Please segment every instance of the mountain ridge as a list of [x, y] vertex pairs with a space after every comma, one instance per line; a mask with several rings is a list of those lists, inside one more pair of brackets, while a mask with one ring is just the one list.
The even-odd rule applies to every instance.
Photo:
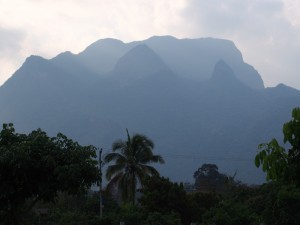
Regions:
[[[272, 88], [258, 88], [254, 85], [248, 85], [240, 79], [243, 75], [237, 73], [245, 64], [237, 50], [232, 57], [230, 51], [224, 56], [226, 47], [222, 47], [222, 40], [218, 43], [223, 51], [217, 51], [215, 45], [209, 53], [209, 46], [214, 44], [213, 38], [210, 45], [205, 46], [207, 42], [202, 42], [202, 46], [195, 47], [193, 42], [199, 45], [199, 40], [187, 40], [183, 41], [170, 37], [154, 37], [154, 38], [128, 44], [108, 39], [109, 45], [102, 51], [104, 43], [100, 41], [95, 49], [89, 49], [92, 53], [83, 57], [81, 52], [77, 55], [67, 52], [61, 54], [49, 60], [33, 56], [29, 57], [25, 62], [5, 84], [0, 87], [0, 123], [14, 122], [17, 132], [28, 132], [39, 127], [51, 135], [61, 132], [83, 144], [91, 144], [109, 149], [112, 142], [120, 138], [124, 138], [126, 127], [132, 133], [141, 133], [146, 135], [156, 143], [155, 151], [165, 157], [167, 164], [159, 166], [162, 175], [167, 176], [176, 181], [191, 181], [193, 173], [202, 163], [216, 163], [222, 171], [232, 175], [238, 169], [238, 178], [250, 183], [261, 183], [265, 176], [252, 163], [258, 144], [266, 142], [275, 137], [281, 139], [281, 125], [289, 120], [291, 109], [300, 105], [300, 91], [283, 85]], [[211, 71], [210, 74], [199, 74], [200, 79], [192, 79], [190, 74], [184, 74], [183, 71], [188, 72], [188, 66], [196, 69], [193, 74]], [[119, 69], [118, 73], [113, 72], [117, 62], [122, 59], [124, 63]], [[119, 81], [125, 71], [130, 71], [124, 77], [127, 85]], [[192, 60], [188, 65], [177, 65], [183, 57], [183, 63]], [[166, 50], [174, 44], [176, 45], [169, 54]], [[92, 62], [90, 68], [86, 60], [92, 57]], [[198, 54], [200, 48], [207, 52]], [[117, 51], [107, 53], [111, 48]], [[194, 53], [187, 57], [189, 50]], [[207, 68], [199, 69], [207, 63]], [[108, 62], [102, 71], [101, 66]], [[252, 71], [253, 76], [255, 80], [256, 73]], [[166, 46], [158, 51], [160, 46]], [[183, 52], [178, 56], [176, 52]], [[134, 54], [128, 54], [132, 50]], [[261, 84], [258, 78], [257, 84]]]

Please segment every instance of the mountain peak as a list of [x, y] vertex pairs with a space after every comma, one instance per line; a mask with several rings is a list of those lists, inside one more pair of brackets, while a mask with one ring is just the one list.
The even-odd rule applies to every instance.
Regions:
[[112, 73], [115, 75], [128, 78], [136, 78], [147, 77], [167, 68], [167, 67], [161, 58], [150, 48], [145, 44], [139, 44], [132, 49], [119, 59]]
[[110, 46], [115, 46], [124, 45], [124, 44], [121, 40], [110, 38], [104, 38], [106, 39], [101, 39], [97, 41], [96, 41], [87, 47], [82, 53], [86, 52], [87, 51], [96, 51], [103, 48], [104, 47], [108, 46], [112, 47]]
[[270, 87], [266, 89], [268, 91], [266, 92], [272, 93], [273, 96], [299, 96], [299, 90], [296, 89], [281, 83], [279, 84], [275, 87]]
[[129, 48], [126, 44], [119, 40], [110, 38], [105, 39], [101, 39], [95, 42], [88, 46], [85, 50], [78, 54], [78, 56], [83, 65], [85, 65], [91, 71], [96, 74], [100, 75], [104, 75], [110, 72], [114, 68], [115, 64], [119, 58], [127, 52]]
[[71, 52], [69, 51], [64, 51], [66, 52], [63, 52], [59, 54], [50, 60], [54, 61], [52, 60], [56, 61], [55, 60], [65, 59], [76, 56]]
[[224, 61], [223, 60], [219, 60], [215, 65], [214, 70], [212, 74], [212, 79], [215, 80], [227, 81], [231, 80], [235, 80], [236, 78], [234, 73], [230, 66]]
[[27, 57], [24, 63], [24, 64], [28, 64], [44, 61], [45, 61], [47, 60], [43, 58], [43, 57], [35, 55], [30, 55], [32, 56]]
[[211, 78], [209, 81], [215, 88], [225, 91], [225, 90], [231, 92], [229, 93], [233, 93], [244, 92], [250, 90], [251, 88], [247, 86], [239, 80], [236, 78], [235, 74], [231, 68], [225, 61], [221, 60], [219, 60], [215, 65]]

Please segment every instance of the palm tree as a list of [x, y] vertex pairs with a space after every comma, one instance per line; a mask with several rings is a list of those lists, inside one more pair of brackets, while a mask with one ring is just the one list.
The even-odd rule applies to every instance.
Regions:
[[153, 163], [165, 163], [162, 157], [158, 155], [154, 155], [152, 151], [154, 147], [154, 143], [150, 139], [145, 136], [140, 134], [136, 134], [131, 138], [127, 129], [126, 128], [127, 136], [127, 141], [117, 140], [112, 145], [112, 153], [107, 154], [104, 159], [104, 162], [107, 163], [114, 162], [114, 165], [109, 165], [106, 173], [106, 177], [109, 181], [108, 185], [108, 189], [115, 184], [122, 193], [122, 200], [126, 202], [131, 202], [133, 205], [135, 202], [135, 194], [138, 183], [139, 184], [143, 185], [143, 180], [148, 176], [159, 175], [158, 171], [153, 167], [148, 164]]

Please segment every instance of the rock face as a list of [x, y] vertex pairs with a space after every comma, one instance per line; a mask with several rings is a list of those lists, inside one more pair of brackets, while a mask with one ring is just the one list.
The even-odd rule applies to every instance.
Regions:
[[284, 85], [279, 85], [274, 88], [264, 88], [262, 80], [256, 70], [243, 61], [241, 54], [231, 41], [216, 39], [178, 39], [168, 36], [164, 37], [155, 37], [145, 40], [126, 44], [115, 39], [104, 39], [93, 44], [77, 56], [67, 51], [50, 60], [35, 56], [29, 57], [19, 70], [0, 88], [0, 123], [13, 122], [18, 132], [27, 132], [40, 127], [51, 135], [61, 132], [83, 144], [92, 144], [103, 148], [108, 153], [114, 140], [125, 137], [125, 129], [128, 128], [130, 133], [143, 133], [153, 140], [156, 145], [155, 152], [165, 157], [166, 164], [158, 167], [162, 174], [176, 181], [192, 181], [193, 172], [204, 163], [213, 163], [218, 165], [220, 170], [232, 175], [237, 170], [238, 179], [251, 183], [263, 182], [264, 177], [260, 170], [254, 167], [253, 158], [257, 151], [257, 145], [274, 137], [281, 139], [281, 125], [289, 120], [291, 109], [300, 105], [300, 92]]

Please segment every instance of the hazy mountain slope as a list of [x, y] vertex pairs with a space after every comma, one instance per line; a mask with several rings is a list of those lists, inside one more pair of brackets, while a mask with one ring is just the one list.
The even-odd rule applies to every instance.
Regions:
[[[19, 70], [0, 89], [0, 122], [14, 122], [18, 132], [27, 132], [40, 126], [51, 135], [61, 132], [83, 144], [93, 144], [107, 152], [114, 140], [125, 137], [125, 128], [129, 129], [130, 133], [143, 133], [152, 139], [156, 145], [155, 151], [165, 157], [167, 163], [159, 167], [163, 175], [177, 181], [192, 181], [193, 172], [203, 163], [217, 163], [221, 170], [233, 174], [237, 169], [239, 178], [247, 182], [263, 182], [263, 173], [254, 167], [253, 160], [258, 144], [269, 140], [274, 137], [281, 137], [281, 125], [289, 120], [292, 108], [300, 105], [300, 91], [281, 85], [274, 88], [253, 89], [244, 83], [234, 69], [224, 58], [218, 59], [211, 69], [199, 68], [194, 74], [207, 69], [206, 80], [192, 79], [179, 71], [187, 71], [188, 65], [178, 65], [190, 62], [191, 68], [195, 68], [197, 61], [201, 66], [203, 62], [212, 63], [205, 58], [195, 58], [186, 55], [191, 51], [195, 53], [205, 51], [209, 55], [209, 49], [205, 44], [201, 51], [188, 40], [184, 43], [191, 46], [186, 49], [176, 39], [168, 37], [148, 39], [144, 43], [136, 42], [128, 44], [109, 39], [92, 45], [79, 55], [64, 53], [50, 60], [35, 56], [29, 57]], [[167, 47], [162, 54], [146, 43], [148, 41], [156, 41], [155, 46], [175, 46], [171, 43], [181, 46], [182, 56], [187, 59], [181, 62], [174, 47], [173, 52], [167, 53]], [[233, 61], [240, 61], [244, 65], [238, 49], [233, 55], [227, 57]], [[197, 49], [192, 51], [192, 45]], [[88, 60], [92, 64], [89, 68]], [[110, 53], [110, 49], [116, 50]], [[167, 59], [168, 55], [173, 58]], [[106, 51], [108, 55], [105, 59]]]
[[118, 40], [114, 39], [106, 38], [108, 39], [102, 39], [93, 43], [89, 46], [82, 52], [78, 54], [78, 57], [81, 62], [94, 73], [103, 76], [110, 72], [113, 68], [118, 60], [122, 56], [128, 51], [130, 50], [130, 47], [124, 43]]
[[0, 101], [1, 107], [0, 109], [1, 121], [6, 122], [13, 122], [22, 130], [28, 131], [40, 127], [44, 127], [51, 131], [56, 132], [59, 127], [64, 126], [67, 116], [74, 111], [84, 111], [85, 106], [80, 104], [83, 102], [82, 97], [82, 93], [86, 92], [87, 88], [79, 83], [77, 78], [61, 69], [48, 60], [36, 56], [32, 56], [27, 59], [23, 65], [0, 89]]
[[77, 83], [82, 83], [82, 85], [87, 85], [93, 83], [99, 79], [98, 74], [93, 71], [93, 69], [84, 64], [84, 61], [80, 59], [81, 58], [76, 55], [75, 55], [70, 52], [64, 52], [49, 60], [51, 63], [61, 70], [60, 74], [69, 74], [69, 76], [73, 76], [73, 79], [77, 79]]
[[264, 87], [262, 79], [256, 70], [251, 66], [245, 63], [240, 52], [236, 47], [233, 42], [227, 40], [210, 38], [188, 39], [177, 39], [171, 36], [164, 36], [160, 37], [153, 37], [142, 42], [147, 44], [151, 48], [161, 56], [166, 63], [172, 70], [186, 78], [203, 81], [209, 78], [213, 71], [215, 63], [221, 60], [225, 60], [233, 70], [239, 80], [251, 87], [260, 89]]
[[177, 39], [171, 36], [156, 36], [145, 40], [128, 43], [124, 43], [118, 40], [112, 39], [103, 39], [96, 42], [91, 45], [78, 55], [80, 61], [95, 73], [103, 76], [108, 74], [114, 67], [117, 61], [127, 52], [136, 46], [141, 44], [145, 44], [159, 55], [169, 68], [177, 74], [185, 78], [202, 81], [209, 79], [211, 74], [212, 74], [215, 63], [220, 60], [224, 60], [228, 63], [235, 73], [238, 79], [250, 87], [260, 89], [264, 87], [262, 79], [256, 70], [251, 66], [244, 62], [241, 53], [236, 47], [233, 42], [227, 40], [210, 38], [188, 39]]
[[122, 57], [118, 60], [114, 68], [111, 73], [111, 76], [117, 77], [117, 79], [125, 79], [131, 82], [137, 79], [141, 79], [147, 77], [167, 68], [165, 64], [158, 55], [151, 50], [147, 45], [141, 44], [136, 46], [129, 51]]

